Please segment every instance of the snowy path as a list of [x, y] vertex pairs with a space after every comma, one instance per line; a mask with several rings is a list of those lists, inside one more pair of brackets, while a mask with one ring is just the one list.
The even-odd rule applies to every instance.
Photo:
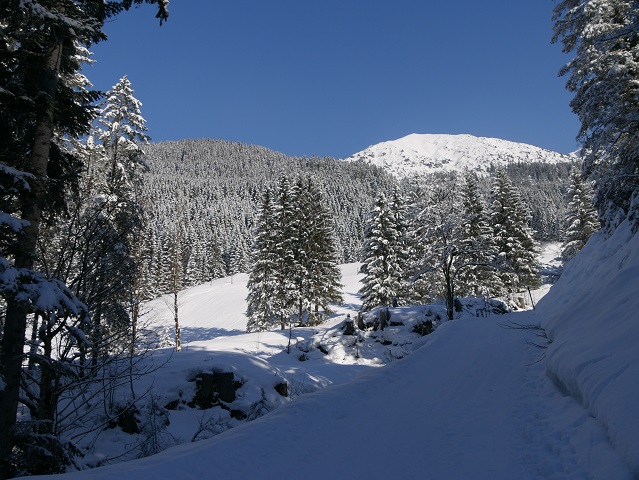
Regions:
[[603, 431], [588, 414], [569, 397], [563, 397], [546, 377], [542, 361], [535, 363], [542, 351], [525, 342], [537, 340], [533, 331], [503, 328], [502, 322], [533, 323], [535, 319], [533, 311], [486, 319], [464, 319], [443, 324], [434, 334], [424, 339], [424, 345], [408, 357], [383, 368], [367, 372], [348, 384], [331, 387], [303, 397], [255, 421], [203, 442], [178, 446], [153, 457], [101, 469], [76, 473], [68, 478], [135, 480], [163, 478], [186, 479], [220, 478], [229, 479], [277, 479], [288, 476], [310, 480], [332, 478], [401, 479], [564, 479], [587, 478], [616, 479], [633, 478], [617, 454], [610, 446]]

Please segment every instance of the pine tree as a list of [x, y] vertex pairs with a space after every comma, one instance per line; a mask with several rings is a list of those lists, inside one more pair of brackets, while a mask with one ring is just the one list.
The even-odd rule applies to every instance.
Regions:
[[277, 263], [277, 267], [275, 271], [275, 289], [273, 293], [277, 315], [280, 320], [281, 328], [285, 329], [290, 320], [290, 316], [294, 311], [298, 303], [299, 297], [296, 292], [299, 287], [296, 283], [299, 273], [299, 268], [295, 245], [296, 214], [292, 196], [292, 190], [289, 181], [286, 177], [282, 177], [278, 186], [274, 215], [275, 231], [275, 248]]
[[341, 275], [339, 267], [333, 231], [334, 227], [332, 219], [324, 204], [321, 192], [308, 176], [305, 181], [298, 182], [300, 195], [297, 201], [300, 211], [308, 212], [301, 219], [305, 219], [304, 226], [307, 233], [305, 237], [306, 263], [304, 270], [306, 277], [303, 283], [304, 287], [304, 301], [308, 309], [309, 324], [313, 316], [315, 321], [319, 321], [319, 310], [328, 311], [328, 303], [341, 303], [342, 299], [340, 279]]
[[368, 310], [380, 306], [393, 306], [402, 292], [403, 274], [401, 270], [401, 245], [400, 238], [397, 228], [397, 218], [394, 214], [384, 193], [380, 193], [377, 198], [364, 234], [363, 261], [362, 269], [364, 273], [363, 286], [360, 290], [362, 301], [362, 310]]
[[470, 172], [465, 172], [462, 193], [462, 205], [460, 241], [460, 252], [463, 252], [463, 264], [457, 273], [457, 290], [460, 295], [476, 297], [487, 296], [499, 296], [503, 294], [504, 290], [495, 268], [496, 250], [492, 229], [489, 224], [482, 197], [480, 193], [476, 176]]
[[500, 169], [495, 176], [492, 192], [491, 219], [495, 241], [499, 258], [499, 275], [508, 293], [514, 293], [526, 286], [535, 286], [539, 284], [538, 267], [536, 257], [539, 248], [528, 225], [529, 215], [519, 196], [518, 192], [512, 185], [506, 175], [505, 171]]
[[264, 194], [255, 232], [252, 260], [252, 268], [249, 275], [247, 305], [247, 333], [271, 329], [279, 319], [277, 307], [273, 294], [276, 289], [276, 278], [275, 274], [278, 264], [276, 249], [276, 237], [275, 212], [270, 190], [266, 189]]
[[566, 232], [564, 241], [562, 247], [562, 257], [567, 260], [575, 256], [583, 247], [592, 234], [600, 228], [597, 214], [592, 204], [592, 192], [588, 183], [582, 179], [580, 172], [577, 168], [573, 168], [570, 175], [571, 182], [568, 191], [568, 196], [570, 200], [568, 212], [566, 218]]
[[639, 15], [636, 2], [631, 0], [563, 0], [554, 7], [554, 29], [553, 42], [561, 41], [565, 53], [574, 52], [575, 56], [561, 69], [560, 74], [567, 77], [566, 88], [575, 95], [570, 105], [581, 121], [579, 138], [583, 144], [582, 152], [584, 156], [583, 171], [586, 177], [596, 181], [595, 201], [604, 227], [613, 228], [626, 217], [630, 218], [635, 228], [639, 226], [639, 120], [637, 114], [637, 99], [639, 95], [639, 48]]
[[148, 142], [149, 138], [145, 133], [147, 130], [144, 119], [141, 114], [141, 102], [135, 98], [131, 83], [125, 75], [107, 92], [103, 107], [100, 112], [99, 122], [102, 127], [99, 132], [99, 137], [110, 157], [109, 185], [114, 193], [118, 193], [122, 190], [132, 190], [140, 180], [140, 169], [144, 169], [146, 165], [142, 160], [143, 151], [139, 144]]
[[[26, 284], [40, 276], [33, 271], [36, 258], [39, 230], [43, 215], [59, 212], [63, 206], [69, 178], [79, 171], [77, 159], [60, 149], [54, 138], [75, 137], [87, 133], [94, 114], [92, 103], [97, 97], [95, 93], [79, 91], [71, 81], [79, 72], [78, 49], [106, 39], [102, 27], [105, 19], [143, 1], [111, 2], [108, 8], [99, 8], [91, 1], [36, 3], [11, 0], [1, 3], [0, 56], [0, 174], [2, 185], [9, 186], [2, 192], [0, 224], [3, 234], [10, 232], [11, 242], [1, 241], [0, 265], [22, 272], [22, 279]], [[12, 433], [16, 420], [27, 316], [35, 298], [26, 302], [3, 288], [2, 295], [7, 304], [0, 347], [0, 374], [5, 386], [0, 391], [0, 478], [10, 476], [9, 460], [12, 447]], [[168, 16], [166, 0], [146, 0], [146, 3], [159, 3], [159, 16], [163, 21]]]
[[275, 320], [279, 320], [283, 329], [286, 319], [296, 311], [299, 325], [304, 323], [304, 313], [309, 322], [312, 318], [319, 319], [320, 308], [326, 311], [329, 303], [341, 301], [339, 278], [340, 274], [332, 233], [332, 219], [323, 205], [320, 192], [310, 179], [300, 177], [292, 189], [287, 179], [282, 177], [278, 190], [277, 201], [273, 203], [269, 190], [264, 196], [256, 230], [253, 254], [253, 266], [249, 275], [248, 318], [247, 331], [259, 331], [272, 328]]

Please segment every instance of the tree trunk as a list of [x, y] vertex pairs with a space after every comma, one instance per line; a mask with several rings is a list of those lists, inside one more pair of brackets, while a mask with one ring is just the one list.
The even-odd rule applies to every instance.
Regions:
[[[30, 181], [30, 190], [23, 193], [21, 200], [22, 219], [28, 222], [17, 237], [14, 267], [32, 270], [34, 264], [42, 210], [46, 192], [46, 180], [50, 146], [53, 132], [54, 105], [62, 56], [63, 38], [58, 38], [53, 41], [42, 74], [42, 85], [41, 92], [49, 101], [45, 110], [39, 114], [36, 124], [33, 147], [26, 170], [36, 177]], [[7, 303], [4, 332], [1, 345], [0, 358], [0, 375], [4, 383], [4, 388], [0, 389], [0, 479], [5, 478], [9, 475], [9, 468], [6, 461], [12, 450], [12, 435], [15, 425], [19, 399], [20, 381], [28, 310], [26, 304], [9, 299]]]
[[175, 288], [174, 293], [174, 303], [173, 307], [175, 324], [175, 351], [180, 353], [181, 349], [181, 332], [179, 324], [179, 320], [178, 309], [179, 308], [178, 301], [179, 292]]

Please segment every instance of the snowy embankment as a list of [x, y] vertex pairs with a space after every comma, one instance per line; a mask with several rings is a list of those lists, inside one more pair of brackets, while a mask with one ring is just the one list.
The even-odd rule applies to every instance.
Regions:
[[610, 441], [632, 469], [635, 476], [639, 477], [639, 234], [632, 235], [628, 225], [624, 222], [608, 240], [601, 234], [594, 235], [579, 255], [567, 264], [561, 277], [538, 306], [537, 312], [552, 343], [548, 346], [546, 357], [547, 372], [559, 388], [576, 399], [605, 428]]
[[[183, 312], [193, 309], [187, 323], [201, 330], [180, 354], [174, 354], [170, 363], [155, 375], [157, 394], [168, 400], [172, 393], [188, 394], [190, 371], [224, 365], [249, 380], [239, 392], [242, 402], [258, 393], [253, 381], [265, 388], [277, 378], [303, 378], [306, 387], [332, 386], [282, 402], [281, 406], [267, 415], [200, 442], [179, 445], [147, 458], [49, 478], [141, 480], [162, 478], [183, 479], [221, 478], [228, 479], [277, 479], [287, 475], [309, 480], [330, 478], [537, 479], [560, 478], [631, 479], [628, 450], [631, 438], [622, 449], [610, 427], [607, 432], [580, 403], [560, 392], [548, 378], [543, 355], [547, 354], [549, 371], [559, 367], [560, 384], [587, 392], [587, 379], [578, 375], [602, 357], [618, 358], [610, 352], [637, 339], [635, 326], [623, 332], [633, 338], [611, 338], [605, 331], [606, 316], [597, 325], [598, 338], [590, 332], [592, 325], [579, 329], [580, 317], [573, 321], [569, 297], [553, 290], [537, 310], [480, 318], [465, 311], [455, 321], [442, 323], [433, 334], [423, 337], [393, 336], [392, 327], [377, 341], [356, 343], [338, 327], [345, 314], [358, 309], [356, 265], [343, 267], [348, 292], [339, 314], [327, 326], [294, 330], [295, 355], [285, 354], [286, 336], [280, 332], [240, 335], [242, 308], [232, 303], [240, 298], [241, 285], [227, 281], [209, 285], [207, 296], [197, 288], [184, 292]], [[629, 261], [639, 266], [638, 248], [620, 246], [615, 254], [608, 252], [617, 262], [574, 261], [563, 284], [582, 279], [592, 288], [599, 283], [582, 270], [599, 267], [611, 270], [600, 273], [634, 309], [614, 312], [629, 322], [637, 310], [636, 298], [630, 298], [633, 281]], [[636, 355], [617, 379], [610, 380], [602, 366], [597, 371], [615, 394], [602, 403], [598, 417], [620, 422], [615, 428], [625, 434], [637, 423], [636, 395], [626, 404], [621, 394], [636, 394]], [[205, 411], [185, 407], [172, 412], [169, 433], [187, 438], [204, 418]], [[391, 310], [392, 318], [409, 324], [429, 314], [430, 307], [406, 307]], [[413, 350], [411, 354], [383, 368], [370, 368], [396, 348]], [[539, 323], [541, 318], [556, 341], [546, 350], [532, 344], [543, 344]], [[582, 297], [571, 302], [578, 306], [595, 295], [589, 290], [573, 287], [570, 293]], [[616, 270], [622, 258], [626, 256], [624, 286], [617, 286]], [[328, 348], [328, 354], [306, 348], [316, 341]], [[127, 437], [116, 429], [110, 431], [124, 444]], [[226, 307], [213, 290], [221, 291], [228, 302]], [[563, 327], [555, 310], [569, 320]], [[583, 361], [572, 366], [571, 359], [583, 355]], [[167, 311], [158, 315], [171, 323]], [[625, 455], [625, 462], [609, 440]], [[602, 258], [598, 248], [591, 255]], [[601, 299], [595, 305], [610, 305]], [[221, 310], [228, 318], [221, 322]], [[621, 379], [627, 371], [632, 378]]]

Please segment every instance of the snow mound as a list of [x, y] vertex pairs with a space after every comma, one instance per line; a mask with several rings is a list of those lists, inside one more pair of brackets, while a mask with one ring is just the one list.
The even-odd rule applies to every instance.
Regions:
[[441, 134], [412, 134], [402, 138], [373, 145], [349, 157], [346, 161], [361, 161], [381, 167], [399, 178], [422, 175], [439, 172], [471, 170], [480, 175], [486, 175], [491, 168], [519, 162], [529, 163], [536, 162], [551, 164], [572, 161], [570, 156], [526, 144], [493, 138], [477, 137], [466, 134], [457, 135]]
[[594, 235], [577, 257], [568, 262], [561, 277], [539, 304], [537, 311], [551, 343], [547, 349], [546, 364], [548, 374], [565, 394], [571, 395], [605, 427], [610, 441], [625, 459], [635, 476], [639, 477], [639, 414], [637, 410], [639, 403], [639, 323], [637, 313], [639, 309], [639, 235], [633, 235], [627, 224], [622, 224], [611, 237], [606, 239], [601, 233]]

